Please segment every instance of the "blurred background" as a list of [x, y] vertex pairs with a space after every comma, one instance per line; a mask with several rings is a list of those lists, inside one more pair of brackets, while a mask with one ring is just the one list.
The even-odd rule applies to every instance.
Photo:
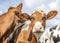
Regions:
[[30, 16], [34, 10], [39, 9], [43, 10], [46, 14], [50, 11], [53, 10], [57, 10], [58, 12], [57, 16], [54, 18], [50, 20], [45, 21], [47, 22], [46, 25], [47, 25], [46, 28], [54, 26], [60, 24], [60, 0], [0, 0], [0, 15], [6, 12], [7, 12], [7, 11], [10, 6], [14, 6], [15, 7], [21, 3], [23, 3], [23, 7], [22, 11], [28, 13]]

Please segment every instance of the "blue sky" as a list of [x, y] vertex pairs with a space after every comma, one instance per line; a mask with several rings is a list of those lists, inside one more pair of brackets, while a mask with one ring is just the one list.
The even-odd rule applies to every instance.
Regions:
[[5, 12], [7, 12], [7, 11], [10, 6], [14, 6], [14, 7], [21, 3], [23, 3], [23, 7], [22, 11], [25, 12], [29, 13], [31, 16], [31, 14], [34, 10], [39, 9], [43, 10], [46, 14], [51, 10], [52, 10], [56, 9], [58, 12], [57, 16], [54, 18], [50, 20], [47, 20], [47, 24], [46, 22], [48, 28], [49, 27], [59, 24], [60, 24], [60, 0], [0, 0], [0, 15]]

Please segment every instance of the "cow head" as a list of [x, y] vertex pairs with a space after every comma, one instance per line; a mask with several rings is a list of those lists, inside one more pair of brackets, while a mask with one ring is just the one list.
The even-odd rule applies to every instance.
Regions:
[[10, 7], [8, 10], [8, 12], [15, 14], [18, 18], [21, 14], [21, 12], [23, 4], [21, 3], [16, 7]]
[[20, 15], [22, 14], [21, 9], [22, 11], [23, 4], [21, 3], [16, 7], [10, 7], [8, 10], [9, 13], [13, 15], [14, 15], [15, 19], [15, 23], [17, 21], [20, 21]]
[[37, 10], [32, 13], [32, 18], [34, 19], [32, 19], [34, 22], [33, 32], [36, 33], [40, 33], [44, 31], [46, 24], [46, 20], [52, 19], [53, 18], [57, 15], [57, 11], [55, 10], [50, 11], [48, 14], [45, 14], [43, 10]]
[[26, 13], [22, 13], [20, 16], [20, 20], [21, 18], [20, 22], [22, 22], [22, 23], [32, 18], [31, 17], [30, 15]]

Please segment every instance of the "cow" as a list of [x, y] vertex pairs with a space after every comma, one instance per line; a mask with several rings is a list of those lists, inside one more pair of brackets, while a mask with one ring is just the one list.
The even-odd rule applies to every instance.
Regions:
[[14, 27], [18, 24], [20, 20], [20, 16], [22, 12], [21, 11], [23, 5], [22, 4], [21, 2], [17, 7], [10, 7], [7, 12], [2, 14], [1, 16], [0, 14], [0, 43], [4, 43], [3, 42], [10, 34], [14, 29]]
[[45, 29], [45, 30], [42, 35], [41, 35], [39, 39], [39, 43], [52, 43], [50, 39], [52, 38], [50, 38], [51, 34], [51, 30], [52, 29], [49, 28]]
[[58, 25], [53, 29], [51, 29], [51, 39], [52, 43], [60, 43], [60, 25]]
[[34, 24], [32, 31], [35, 36], [37, 40], [37, 43], [39, 43], [39, 39], [43, 32], [44, 32], [46, 25], [46, 20], [49, 20], [53, 18], [57, 15], [57, 11], [56, 10], [52, 10], [49, 12], [47, 13], [49, 14], [45, 14], [43, 10], [35, 10], [37, 11], [33, 11], [32, 16], [34, 19], [33, 18]]
[[60, 30], [60, 25], [56, 25], [52, 27], [46, 29], [44, 33], [41, 35], [40, 40], [39, 38], [40, 43], [60, 43], [60, 32], [59, 34]]
[[39, 39], [41, 35], [44, 31], [46, 24], [46, 20], [48, 20], [53, 18], [57, 15], [57, 11], [55, 10], [50, 11], [47, 15], [41, 10], [37, 10], [33, 12], [31, 16], [31, 19], [27, 20], [23, 26], [22, 25], [22, 29], [17, 38], [17, 39], [16, 43], [39, 43]]
[[[26, 32], [30, 31], [30, 30], [27, 31], [27, 29], [29, 27], [29, 25], [31, 22], [30, 20], [31, 20], [31, 17], [29, 17], [29, 15], [26, 15], [26, 13], [21, 14], [24, 15], [23, 18], [22, 18], [22, 16], [21, 17], [22, 18], [22, 22], [25, 20], [25, 22], [23, 23], [24, 25], [22, 27], [18, 27], [17, 30], [15, 30], [15, 32], [10, 36], [9, 39], [7, 40], [7, 43], [22, 43], [22, 42], [25, 43], [25, 42], [22, 41], [23, 37], [25, 37], [25, 35], [24, 35], [24, 30]], [[27, 37], [26, 38], [24, 38], [25, 41], [27, 39]], [[18, 36], [16, 41], [16, 36]], [[22, 35], [21, 37], [20, 35]], [[28, 43], [27, 41], [26, 43]], [[16, 32], [17, 32], [17, 35]], [[29, 35], [29, 34], [27, 33]], [[20, 38], [19, 37], [20, 36]], [[13, 37], [11, 38], [11, 37]], [[24, 14], [25, 14], [25, 15]], [[28, 19], [28, 20], [27, 19]], [[27, 21], [26, 20], [27, 20]], [[20, 30], [21, 29], [21, 30]], [[18, 31], [18, 32], [17, 31]], [[22, 32], [23, 32], [23, 33]], [[23, 35], [24, 35], [24, 36]], [[21, 39], [21, 40], [20, 39]], [[21, 41], [21, 42], [20, 41]]]
[[[24, 22], [31, 18], [29, 14], [28, 16], [28, 13], [22, 13], [20, 16], [20, 21], [19, 22], [23, 23], [18, 25], [14, 28], [16, 28], [9, 36], [4, 42], [7, 43], [16, 43], [16, 38], [21, 30], [20, 28], [24, 25]], [[16, 34], [16, 32], [17, 32], [17, 33]]]

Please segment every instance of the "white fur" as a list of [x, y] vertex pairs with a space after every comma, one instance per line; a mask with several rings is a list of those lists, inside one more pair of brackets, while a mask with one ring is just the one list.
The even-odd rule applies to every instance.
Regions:
[[[44, 31], [44, 29], [41, 22], [39, 21], [37, 21], [34, 26], [32, 31], [34, 32], [38, 30], [42, 31]], [[41, 26], [42, 29], [40, 29]], [[37, 30], [35, 29], [36, 27], [37, 29]]]
[[57, 37], [58, 34], [60, 37], [60, 29], [59, 31], [60, 25], [58, 25], [56, 29], [57, 30], [53, 30], [54, 34], [53, 32], [53, 36]]
[[[44, 29], [41, 22], [39, 21], [37, 21], [34, 26], [32, 31], [33, 31], [34, 34], [37, 40], [37, 43], [39, 43], [39, 39], [42, 34], [43, 33]], [[35, 33], [38, 29], [40, 31], [42, 31], [42, 33]], [[39, 28], [42, 27], [42, 29]], [[37, 28], [37, 30], [36, 30], [35, 28]]]
[[44, 11], [39, 9], [37, 11], [41, 13], [43, 17]]
[[24, 23], [24, 26], [22, 28], [22, 32], [24, 30], [28, 30], [29, 25], [31, 22], [32, 21], [28, 20]]
[[[60, 30], [57, 30], [60, 28], [59, 24], [56, 28], [56, 29], [51, 28], [54, 30], [50, 31], [49, 32], [50, 28], [46, 29], [45, 31], [41, 36], [39, 40], [41, 43], [44, 42], [42, 43], [54, 43], [53, 38], [54, 37], [58, 38], [57, 37], [58, 34], [60, 37]], [[53, 34], [53, 37], [51, 36], [51, 32], [55, 32]], [[49, 39], [48, 40], [45, 42], [45, 39]], [[56, 43], [60, 43], [60, 41], [58, 42]]]
[[[50, 34], [52, 33], [49, 32], [49, 28], [45, 30], [45, 31], [41, 36], [39, 40], [41, 43], [44, 42], [42, 43], [51, 43], [50, 38]], [[49, 39], [48, 40], [45, 42], [45, 39]]]
[[39, 33], [34, 33], [35, 36], [37, 40], [37, 43], [41, 42], [39, 40], [41, 36], [43, 33], [44, 32], [41, 33], [37, 34]]
[[42, 17], [44, 13], [45, 14], [43, 10], [37, 9], [38, 10], [31, 12], [34, 13], [37, 11], [42, 14]]

